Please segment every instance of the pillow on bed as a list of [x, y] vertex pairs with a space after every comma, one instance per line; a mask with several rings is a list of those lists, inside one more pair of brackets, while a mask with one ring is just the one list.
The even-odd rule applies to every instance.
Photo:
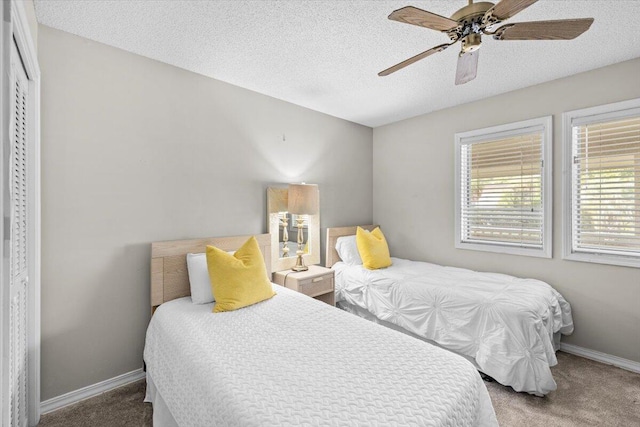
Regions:
[[[187, 262], [188, 273], [192, 302], [195, 304], [207, 304], [215, 301], [214, 297], [212, 293], [211, 282], [208, 270], [207, 262], [205, 253], [188, 253], [186, 258]], [[227, 251], [227, 253], [233, 255], [235, 251]]]
[[213, 308], [213, 312], [233, 311], [268, 299], [275, 295], [268, 277], [264, 259], [257, 241], [255, 237], [251, 237], [245, 244], [232, 255], [213, 246], [207, 246], [206, 255], [208, 268], [212, 290], [216, 303]]
[[215, 301], [214, 297], [212, 293], [211, 281], [208, 270], [206, 257], [205, 253], [187, 253], [187, 264], [192, 302], [195, 304], [206, 304]]
[[383, 234], [379, 227], [370, 232], [359, 227], [358, 226], [356, 234], [356, 241], [359, 253], [362, 259], [364, 267], [370, 270], [384, 268], [390, 266], [392, 263], [387, 243]]
[[347, 236], [339, 237], [336, 241], [336, 245], [335, 249], [343, 262], [349, 265], [362, 265], [363, 263], [360, 255], [358, 249], [356, 239], [356, 235]]

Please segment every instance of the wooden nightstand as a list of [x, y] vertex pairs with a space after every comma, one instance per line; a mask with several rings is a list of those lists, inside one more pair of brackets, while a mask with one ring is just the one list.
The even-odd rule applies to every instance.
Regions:
[[278, 271], [273, 274], [273, 282], [309, 296], [322, 301], [333, 306], [335, 305], [334, 284], [334, 272], [332, 269], [315, 265], [310, 265], [308, 271], [299, 272], [295, 272], [291, 270]]

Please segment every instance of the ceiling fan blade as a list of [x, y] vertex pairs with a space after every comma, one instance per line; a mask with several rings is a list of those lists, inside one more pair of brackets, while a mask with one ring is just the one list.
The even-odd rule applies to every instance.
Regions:
[[457, 27], [459, 23], [453, 20], [424, 10], [411, 6], [406, 6], [391, 13], [388, 17], [388, 19], [400, 22], [406, 23], [440, 31], [448, 31]]
[[496, 18], [501, 21], [503, 21], [512, 17], [526, 8], [537, 2], [537, 0], [502, 0], [493, 6], [486, 14], [491, 14]]
[[457, 66], [455, 84], [458, 85], [464, 84], [476, 78], [479, 54], [479, 50], [476, 50], [465, 53], [461, 53], [459, 56]]
[[573, 19], [546, 21], [538, 21], [508, 24], [500, 27], [495, 31], [494, 38], [498, 40], [570, 40], [577, 37], [589, 29], [594, 20], [593, 18], [586, 18], [582, 19]]
[[379, 76], [386, 76], [399, 70], [418, 61], [427, 57], [435, 53], [440, 52], [444, 50], [452, 44], [442, 44], [412, 57], [378, 73]]

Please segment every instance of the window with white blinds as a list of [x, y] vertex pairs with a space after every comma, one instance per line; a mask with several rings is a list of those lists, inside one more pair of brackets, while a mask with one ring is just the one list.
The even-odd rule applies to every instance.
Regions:
[[565, 113], [565, 127], [568, 149], [565, 154], [567, 164], [565, 182], [567, 196], [565, 226], [565, 258], [640, 267], [640, 99], [606, 106]]
[[550, 175], [545, 171], [550, 162], [551, 118], [547, 117], [486, 129], [456, 134], [456, 247], [461, 248], [547, 257], [551, 257], [550, 228]]

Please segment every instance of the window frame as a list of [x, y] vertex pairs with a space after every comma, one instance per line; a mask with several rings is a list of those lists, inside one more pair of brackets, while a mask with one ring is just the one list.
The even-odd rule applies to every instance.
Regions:
[[[455, 133], [455, 187], [454, 191], [455, 199], [455, 248], [544, 258], [552, 258], [552, 219], [553, 187], [552, 176], [553, 119], [551, 115], [537, 118], [474, 130], [459, 133]], [[543, 209], [542, 214], [542, 248], [534, 248], [489, 242], [485, 243], [467, 242], [462, 241], [462, 203], [461, 198], [462, 146], [467, 144], [509, 137], [525, 133], [530, 129], [542, 127], [542, 135], [541, 148], [543, 165], [541, 174], [542, 200]]]
[[[573, 186], [573, 135], [572, 124], [575, 119], [580, 119], [582, 124], [612, 121], [640, 114], [640, 98], [565, 112], [563, 114], [563, 191], [562, 195], [563, 241], [563, 259], [575, 261], [640, 268], [640, 257], [634, 257], [604, 252], [586, 252], [574, 251], [573, 244], [573, 206], [572, 202]], [[593, 121], [582, 122], [591, 118]]]

